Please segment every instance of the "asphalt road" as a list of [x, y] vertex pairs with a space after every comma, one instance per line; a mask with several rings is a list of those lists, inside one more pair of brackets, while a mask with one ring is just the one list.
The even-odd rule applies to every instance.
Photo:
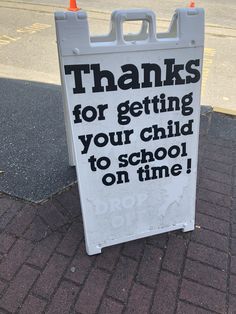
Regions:
[[[53, 0], [49, 1], [43, 0], [29, 0], [19, 1], [9, 0], [0, 2], [0, 76], [4, 77], [37, 81], [55, 84], [60, 84], [58, 65], [53, 12], [67, 8], [69, 1], [62, 0]], [[202, 103], [217, 108], [236, 111], [236, 92], [232, 87], [236, 85], [235, 73], [236, 69], [236, 23], [235, 19], [236, 13], [236, 4], [234, 0], [198, 0], [196, 4], [205, 8], [206, 14], [206, 25], [205, 58], [202, 94]], [[168, 29], [169, 22], [176, 7], [184, 7], [188, 5], [188, 1], [173, 0], [149, 1], [141, 0], [137, 1], [129, 1], [119, 0], [119, 8], [147, 7], [155, 11], [157, 15], [157, 25], [158, 31], [163, 31]], [[91, 34], [97, 34], [106, 33], [109, 28], [109, 20], [111, 11], [118, 8], [117, 2], [109, 0], [101, 1], [89, 1], [81, 0], [78, 4], [88, 12]], [[138, 25], [132, 24], [128, 26], [131, 31]]]

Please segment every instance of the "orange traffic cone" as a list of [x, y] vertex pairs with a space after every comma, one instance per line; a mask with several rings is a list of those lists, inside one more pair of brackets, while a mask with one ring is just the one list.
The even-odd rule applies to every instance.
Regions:
[[189, 8], [195, 8], [195, 2], [194, 1], [190, 1], [189, 6]]
[[70, 11], [76, 11], [81, 10], [79, 9], [81, 8], [77, 7], [76, 0], [70, 0], [70, 7], [67, 9]]

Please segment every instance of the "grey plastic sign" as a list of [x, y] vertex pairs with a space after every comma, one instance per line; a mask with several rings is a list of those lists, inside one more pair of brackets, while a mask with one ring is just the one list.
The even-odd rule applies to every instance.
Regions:
[[[64, 100], [64, 107], [70, 162], [76, 166], [83, 219], [87, 253], [90, 255], [100, 253], [103, 247], [165, 232], [180, 229], [186, 232], [194, 229], [198, 145], [200, 110], [200, 93], [204, 38], [204, 13], [202, 9], [178, 9], [173, 17], [169, 31], [165, 33], [156, 33], [156, 16], [151, 10], [121, 10], [113, 12], [111, 19], [111, 32], [106, 36], [90, 37], [86, 13], [82, 11], [57, 13], [55, 15], [60, 66]], [[122, 23], [128, 20], [142, 20], [142, 28], [139, 34], [122, 35]]]

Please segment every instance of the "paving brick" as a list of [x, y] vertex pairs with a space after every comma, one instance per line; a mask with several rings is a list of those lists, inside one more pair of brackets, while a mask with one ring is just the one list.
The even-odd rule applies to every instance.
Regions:
[[236, 237], [236, 224], [234, 223], [233, 222], [231, 226], [232, 228], [232, 237]]
[[207, 141], [214, 145], [219, 146], [220, 150], [221, 148], [223, 152], [224, 150], [224, 148], [231, 149], [233, 148], [234, 144], [232, 140], [228, 140], [224, 138], [219, 138], [218, 136], [216, 137], [208, 134], [207, 139]]
[[121, 245], [117, 245], [107, 248], [103, 249], [103, 250], [102, 254], [98, 255], [96, 261], [96, 265], [101, 268], [111, 271], [114, 269], [115, 265], [117, 262], [121, 249]]
[[196, 228], [192, 234], [192, 240], [209, 246], [227, 252], [229, 248], [228, 239], [226, 236], [201, 228]]
[[49, 235], [51, 232], [50, 228], [44, 223], [40, 217], [35, 217], [29, 228], [24, 234], [23, 237], [32, 241], [40, 241]]
[[212, 160], [213, 159], [204, 159], [203, 163], [204, 167], [205, 167], [211, 170], [219, 172], [225, 174], [231, 175], [232, 173], [232, 166], [227, 164], [225, 164], [221, 162]]
[[200, 187], [207, 190], [223, 194], [229, 196], [231, 195], [231, 185], [220, 182], [215, 181], [204, 178], [201, 178], [199, 184]]
[[98, 313], [101, 314], [121, 314], [123, 310], [123, 305], [115, 301], [110, 299], [111, 298], [104, 297]]
[[231, 256], [231, 265], [230, 269], [231, 273], [232, 273], [236, 274], [236, 256]]
[[171, 236], [170, 236], [168, 244], [166, 253], [162, 265], [163, 269], [166, 269], [176, 273], [180, 273], [183, 263], [185, 256], [187, 245], [187, 244], [186, 240], [177, 237]]
[[38, 271], [25, 265], [23, 265], [21, 269], [17, 275], [11, 283], [0, 302], [0, 306], [6, 310], [12, 313], [16, 311], [17, 309], [22, 303], [29, 291], [37, 277], [39, 273]]
[[78, 183], [77, 182], [75, 183], [70, 187], [70, 191], [77, 197], [78, 201], [80, 200], [78, 187]]
[[178, 284], [178, 278], [176, 275], [169, 273], [165, 271], [161, 271], [160, 277], [158, 283], [155, 293], [153, 305], [151, 311], [152, 314], [172, 314], [174, 313], [176, 296], [177, 296]]
[[198, 194], [198, 198], [205, 201], [209, 202], [215, 205], [224, 206], [222, 207], [230, 208], [231, 206], [231, 198], [228, 196], [215, 192], [210, 191], [205, 189], [199, 188]]
[[231, 207], [235, 210], [232, 211], [232, 219], [233, 223], [236, 223], [236, 212], [235, 207], [236, 209], [236, 202], [234, 198], [233, 201], [233, 207]]
[[235, 314], [236, 304], [236, 296], [230, 295], [229, 296], [229, 305], [228, 314]]
[[190, 242], [188, 249], [187, 256], [192, 259], [200, 261], [206, 263], [211, 266], [216, 267], [222, 270], [226, 270], [227, 268], [227, 261], [228, 257], [227, 253], [221, 252], [216, 250], [197, 243]]
[[177, 314], [209, 314], [209, 311], [207, 310], [205, 310], [194, 305], [191, 305], [187, 303], [180, 301], [178, 304], [177, 310]]
[[236, 255], [236, 238], [231, 238], [231, 246], [232, 254]]
[[160, 248], [162, 248], [160, 249], [166, 248], [167, 243], [168, 239], [168, 233], [164, 233], [164, 234], [155, 235], [147, 238], [146, 240], [148, 245], [149, 244]]
[[0, 296], [2, 294], [4, 290], [7, 286], [8, 285], [4, 282], [0, 280]]
[[196, 207], [198, 212], [213, 216], [213, 217], [218, 218], [224, 220], [230, 221], [230, 208], [222, 207], [218, 206], [208, 202], [200, 200], [197, 200], [197, 205]]
[[65, 255], [69, 256], [73, 256], [82, 239], [83, 239], [83, 227], [81, 223], [76, 222], [74, 223], [73, 223], [65, 235], [60, 244], [57, 248], [57, 251]]
[[123, 247], [122, 254], [124, 255], [136, 259], [134, 260], [139, 260], [145, 244], [145, 240], [143, 239], [139, 239], [139, 240], [128, 242], [124, 244], [124, 249]]
[[63, 256], [56, 254], [54, 254], [49, 261], [46, 267], [37, 281], [35, 286], [33, 290], [35, 294], [39, 295], [46, 298], [50, 298], [63, 274], [68, 264], [69, 260], [69, 259]]
[[26, 205], [20, 210], [8, 226], [7, 225], [6, 231], [19, 237], [24, 233], [26, 229], [32, 222], [34, 218], [36, 213], [36, 209], [34, 206], [30, 205]]
[[231, 184], [231, 175], [229, 174], [224, 173], [216, 171], [209, 169], [208, 169], [204, 167], [202, 172], [201, 175], [202, 178], [226, 184], [230, 186]]
[[229, 222], [223, 221], [219, 219], [206, 215], [199, 213], [197, 213], [196, 218], [196, 224], [202, 227], [218, 233], [220, 233], [224, 235], [228, 235], [229, 233], [229, 226], [230, 228]]
[[201, 284], [210, 286], [221, 290], [226, 291], [227, 283], [227, 273], [224, 271], [218, 270], [200, 263], [201, 262], [192, 261], [187, 259], [185, 265], [184, 273], [184, 277], [194, 280], [200, 283]]
[[[234, 181], [233, 182], [235, 186], [236, 184], [236, 162], [235, 164], [236, 158], [236, 154], [234, 150], [234, 159], [233, 172], [232, 172], [234, 177]], [[235, 146], [236, 145], [235, 141], [233, 145]]]
[[132, 313], [139, 314], [149, 313], [150, 305], [151, 307], [152, 294], [152, 290], [147, 288], [140, 284], [136, 283], [135, 282], [132, 288], [126, 309], [124, 313], [128, 314]]
[[222, 292], [216, 290], [212, 288], [203, 286], [197, 283], [194, 283], [188, 280], [184, 279], [183, 278], [180, 294], [180, 298], [189, 302], [203, 307], [207, 309], [215, 311], [219, 313], [225, 314], [226, 312], [226, 294]]
[[208, 142], [206, 147], [206, 151], [204, 153], [205, 158], [208, 158], [212, 160], [221, 162], [224, 164], [232, 165], [233, 161], [232, 154], [232, 149], [225, 146], [223, 150], [221, 146], [220, 146], [212, 144]]
[[0, 216], [8, 209], [13, 205], [11, 204], [15, 201], [13, 200], [9, 197], [1, 196], [0, 194]]
[[90, 273], [86, 281], [80, 294], [75, 306], [76, 311], [77, 311], [83, 314], [92, 314], [96, 312], [100, 303], [105, 289], [109, 278], [108, 274], [99, 269], [93, 269]]
[[230, 293], [232, 294], [236, 294], [236, 275], [231, 274], [230, 277]]
[[[72, 218], [81, 217], [81, 208], [79, 196], [78, 192], [76, 195], [75, 195], [72, 190], [69, 191], [56, 196], [55, 198], [60, 204], [62, 208], [62, 210], [60, 207], [60, 209], [63, 213], [64, 214]], [[78, 190], [77, 186], [76, 187]]]
[[68, 221], [60, 212], [57, 208], [61, 206], [60, 205], [56, 203], [54, 205], [54, 203], [50, 201], [46, 203], [43, 206], [38, 208], [38, 213], [53, 231], [67, 223]]
[[3, 234], [0, 234], [0, 252], [3, 253], [7, 253], [8, 251], [16, 240], [16, 238], [12, 236], [5, 233], [1, 233]]
[[43, 268], [49, 259], [52, 253], [59, 242], [61, 238], [61, 234], [55, 232], [48, 237], [37, 243], [30, 256], [27, 261], [29, 263], [38, 267]]
[[25, 301], [19, 313], [22, 314], [32, 314], [33, 311], [33, 314], [42, 314], [47, 303], [41, 299], [38, 298], [32, 295], [28, 295], [28, 296]]
[[8, 254], [2, 261], [0, 265], [0, 277], [6, 280], [11, 280], [21, 265], [25, 262], [33, 248], [33, 247], [32, 243], [26, 240], [18, 239]]
[[53, 298], [49, 307], [49, 308], [46, 313], [49, 314], [66, 314], [70, 313], [70, 309], [79, 291], [79, 287], [78, 287], [72, 283], [66, 282], [67, 281], [62, 281], [56, 293]]
[[1, 216], [0, 223], [0, 229], [4, 229], [8, 224], [14, 217], [17, 213], [23, 206], [23, 203], [22, 203], [18, 201], [12, 200], [10, 204], [7, 204], [10, 206], [4, 212]]
[[[207, 142], [204, 148], [205, 149], [200, 150], [199, 155], [200, 156], [202, 160], [200, 161], [204, 162], [204, 166], [207, 168], [212, 169], [212, 168], [208, 166], [207, 161], [210, 161], [214, 163], [220, 163], [228, 167], [232, 167], [232, 157], [231, 155], [229, 159], [228, 156], [224, 156], [221, 151], [220, 155], [219, 153], [213, 153], [215, 152], [208, 148], [209, 144], [210, 146], [209, 142]], [[226, 149], [226, 151], [232, 151], [227, 149]], [[224, 169], [223, 166], [222, 168]], [[216, 170], [218, 169], [213, 169]]]
[[[67, 271], [64, 277], [78, 284], [83, 284], [84, 281], [90, 270], [92, 264], [95, 258], [94, 256], [88, 256], [85, 251], [84, 243], [81, 243], [81, 244], [78, 250]], [[73, 271], [70, 270], [72, 269]]]
[[130, 288], [136, 272], [137, 266], [137, 262], [129, 258], [125, 257], [120, 257], [119, 261], [114, 271], [107, 291], [107, 295], [114, 297], [114, 298], [122, 301], [126, 301], [128, 297], [129, 290]]
[[146, 246], [144, 252], [141, 262], [139, 266], [138, 272], [136, 277], [137, 281], [138, 281], [151, 287], [155, 286], [160, 268], [161, 262], [163, 256], [163, 252], [158, 248], [151, 246]]

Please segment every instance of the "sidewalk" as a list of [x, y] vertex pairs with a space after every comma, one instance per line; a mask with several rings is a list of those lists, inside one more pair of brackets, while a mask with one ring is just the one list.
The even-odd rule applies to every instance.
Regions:
[[200, 143], [196, 225], [195, 231], [189, 233], [175, 232], [156, 236], [104, 249], [101, 255], [89, 257], [85, 254], [82, 220], [79, 208], [79, 197], [76, 185], [42, 204], [37, 205], [14, 199], [2, 194], [0, 200], [0, 253], [0, 313], [22, 313], [26, 314], [47, 313], [83, 313], [117, 314], [122, 313], [157, 313], [166, 314], [171, 313], [196, 314], [215, 313], [236, 313], [236, 158], [235, 141], [218, 136], [224, 136], [224, 129], [217, 127], [217, 119], [206, 115], [202, 119]]

